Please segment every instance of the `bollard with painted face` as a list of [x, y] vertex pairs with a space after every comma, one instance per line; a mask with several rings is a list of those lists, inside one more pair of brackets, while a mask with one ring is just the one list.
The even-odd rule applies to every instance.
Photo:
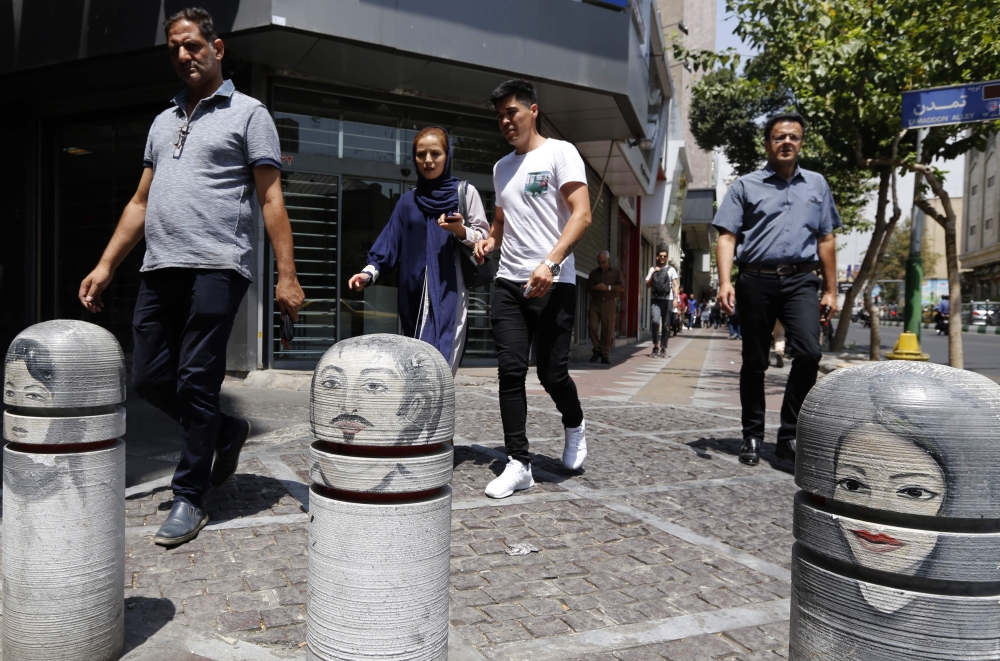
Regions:
[[312, 383], [310, 420], [315, 439], [310, 452], [310, 531], [308, 627], [308, 658], [325, 661], [378, 659], [443, 660], [447, 657], [451, 487], [455, 399], [451, 370], [438, 351], [422, 341], [395, 335], [369, 335], [342, 341], [327, 351], [316, 366]]
[[979, 375], [934, 364], [901, 361], [866, 365], [837, 371], [822, 380], [808, 395], [799, 419], [795, 482], [805, 490], [796, 496], [794, 533], [791, 659], [814, 661], [855, 658], [877, 661], [904, 658], [949, 660], [1000, 658], [1000, 497], [1000, 386]]
[[124, 442], [116, 438], [125, 432], [124, 397], [124, 358], [120, 347], [110, 332], [82, 321], [57, 320], [31, 326], [16, 337], [6, 355], [4, 377], [4, 438], [10, 442], [4, 449], [3, 482], [3, 650], [6, 657], [27, 661], [110, 661], [119, 659], [124, 644], [125, 474]]

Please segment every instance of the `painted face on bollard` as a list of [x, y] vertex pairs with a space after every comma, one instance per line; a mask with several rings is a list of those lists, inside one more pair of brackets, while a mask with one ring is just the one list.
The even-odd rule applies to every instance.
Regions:
[[[854, 429], [843, 440], [837, 458], [835, 479], [834, 500], [870, 509], [922, 516], [937, 516], [942, 506], [946, 493], [946, 476], [941, 466], [927, 451], [911, 440], [892, 433], [879, 425], [869, 424]], [[863, 567], [912, 576], [935, 548], [938, 536], [923, 530], [911, 536], [901, 534], [899, 527], [892, 527], [892, 534], [876, 524], [866, 524], [863, 529], [841, 520], [841, 530], [857, 562]]]
[[403, 400], [404, 375], [400, 374], [391, 355], [372, 351], [358, 352], [353, 361], [339, 365], [330, 365], [322, 369], [317, 378], [317, 386], [327, 392], [330, 397], [330, 408], [324, 413], [331, 414], [328, 423], [342, 431], [345, 443], [363, 442], [366, 430], [376, 429], [382, 432], [402, 431], [408, 421], [396, 414]]
[[312, 421], [326, 432], [319, 437], [336, 442], [363, 445], [404, 445], [425, 442], [437, 432], [440, 420], [440, 408], [445, 376], [438, 361], [433, 360], [430, 353], [409, 343], [400, 343], [378, 336], [353, 339], [351, 344], [338, 345], [325, 354], [316, 370], [312, 390]]
[[44, 378], [33, 365], [29, 366], [29, 361], [21, 360], [16, 360], [8, 362], [5, 367], [4, 401], [17, 407], [51, 407], [53, 399], [52, 393]]

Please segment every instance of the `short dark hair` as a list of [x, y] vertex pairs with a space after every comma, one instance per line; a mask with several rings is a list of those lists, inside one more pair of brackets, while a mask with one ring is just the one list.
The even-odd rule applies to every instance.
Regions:
[[764, 127], [763, 137], [767, 141], [771, 136], [771, 131], [776, 124], [782, 122], [795, 122], [801, 125], [804, 134], [807, 127], [807, 123], [805, 119], [801, 114], [794, 112], [787, 112], [771, 116], [767, 121]]
[[175, 23], [181, 20], [187, 20], [197, 25], [203, 37], [211, 44], [219, 37], [217, 32], [216, 32], [212, 16], [207, 10], [199, 7], [189, 7], [177, 12], [169, 17], [164, 22], [164, 28], [165, 36], [169, 39], [170, 30]]
[[538, 102], [537, 95], [534, 87], [531, 83], [521, 79], [511, 79], [506, 81], [496, 88], [490, 96], [490, 101], [494, 108], [502, 101], [512, 96], [519, 102], [529, 108]]

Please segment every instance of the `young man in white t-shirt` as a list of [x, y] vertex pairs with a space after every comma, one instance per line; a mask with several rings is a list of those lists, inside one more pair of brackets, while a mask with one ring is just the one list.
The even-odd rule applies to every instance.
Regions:
[[526, 431], [527, 408], [525, 386], [531, 342], [535, 340], [538, 378], [562, 415], [565, 437], [563, 465], [572, 470], [580, 469], [586, 456], [585, 424], [577, 391], [568, 369], [576, 299], [576, 275], [573, 250], [592, 221], [584, 162], [571, 143], [542, 137], [537, 130], [538, 105], [534, 87], [524, 80], [509, 80], [496, 89], [491, 96], [502, 135], [515, 149], [494, 166], [495, 218], [488, 238], [476, 244], [475, 253], [480, 260], [502, 246], [491, 315], [498, 361], [500, 407], [509, 462], [503, 474], [486, 486], [486, 495], [500, 499], [533, 485]]
[[667, 263], [668, 253], [666, 246], [659, 246], [656, 257], [656, 266], [650, 268], [646, 278], [646, 287], [651, 289], [650, 312], [651, 327], [654, 344], [651, 357], [665, 357], [674, 313], [676, 308], [678, 275], [676, 269]]

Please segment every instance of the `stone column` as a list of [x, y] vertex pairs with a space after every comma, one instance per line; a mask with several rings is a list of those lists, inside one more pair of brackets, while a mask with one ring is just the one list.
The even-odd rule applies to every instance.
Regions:
[[311, 393], [311, 425], [315, 441], [311, 449], [311, 475], [309, 552], [308, 658], [323, 661], [362, 661], [370, 659], [392, 659], [402, 661], [445, 661], [448, 653], [451, 495], [450, 483], [453, 465], [454, 385], [450, 369], [438, 350], [422, 341], [395, 335], [380, 334], [357, 337], [337, 343], [326, 352], [314, 371]]
[[935, 364], [893, 361], [840, 369], [821, 380], [806, 397], [798, 422], [796, 482], [802, 489], [795, 498], [790, 657], [793, 661], [897, 661], [903, 659], [954, 661], [1000, 658], [1000, 386], [984, 376]]
[[3, 657], [22, 661], [115, 661], [121, 657], [124, 641], [125, 510], [125, 447], [118, 437], [125, 432], [125, 373], [123, 352], [114, 337], [101, 327], [80, 321], [56, 320], [31, 326], [16, 337], [6, 354], [4, 388], [4, 438], [10, 443], [4, 448], [2, 564], [3, 584]]

